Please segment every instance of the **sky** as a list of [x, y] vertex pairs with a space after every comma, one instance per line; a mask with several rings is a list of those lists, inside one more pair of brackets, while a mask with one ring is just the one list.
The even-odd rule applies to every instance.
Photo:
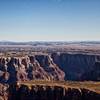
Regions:
[[0, 0], [0, 41], [4, 40], [7, 41], [88, 41], [86, 40], [92, 41], [96, 41], [100, 40], [100, 0]]

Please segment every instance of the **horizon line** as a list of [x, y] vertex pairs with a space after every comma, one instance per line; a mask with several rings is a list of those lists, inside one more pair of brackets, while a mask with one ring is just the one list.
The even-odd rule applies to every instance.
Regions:
[[27, 42], [100, 42], [100, 40], [35, 40], [31, 41], [33, 40], [27, 41], [18, 41], [14, 40], [16, 41], [10, 40], [0, 40], [0, 42], [24, 42], [22, 43]]

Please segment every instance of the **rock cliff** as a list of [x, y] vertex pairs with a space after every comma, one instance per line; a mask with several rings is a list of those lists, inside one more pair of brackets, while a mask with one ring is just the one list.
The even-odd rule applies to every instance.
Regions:
[[8, 84], [15, 83], [17, 81], [24, 81], [37, 79], [52, 80], [64, 80], [64, 76], [65, 76], [64, 72], [60, 69], [59, 68], [53, 61], [51, 57], [47, 55], [34, 55], [34, 56], [18, 57], [10, 57], [8, 58], [4, 57], [0, 58], [0, 82], [3, 83], [10, 83]]
[[[54, 63], [56, 63], [58, 67], [59, 66], [65, 73], [65, 80], [80, 80], [78, 81], [87, 80], [100, 81], [100, 55], [95, 55], [89, 54], [91, 55], [87, 54], [89, 55], [85, 54], [76, 54], [60, 53], [53, 53], [52, 55], [51, 53], [51, 57], [53, 58]], [[91, 76], [92, 74], [93, 76], [93, 77]]]
[[60, 80], [60, 81], [65, 79], [66, 80], [80, 81], [87, 80], [96, 81], [100, 81], [100, 55], [84, 54], [77, 54], [59, 53], [54, 53], [50, 54], [39, 54], [30, 56], [18, 57], [1, 57], [0, 60], [0, 82], [3, 83], [10, 83], [8, 84], [18, 81], [24, 81], [37, 79], [52, 80]]

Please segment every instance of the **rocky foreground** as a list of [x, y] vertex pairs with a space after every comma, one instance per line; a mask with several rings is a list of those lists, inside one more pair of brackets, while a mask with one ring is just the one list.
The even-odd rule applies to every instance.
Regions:
[[[100, 100], [100, 91], [96, 91], [91, 89], [93, 88], [88, 89], [83, 86], [86, 86], [86, 83], [85, 83], [78, 85], [77, 84], [79, 83], [72, 83], [77, 86], [72, 86], [72, 84], [67, 82], [63, 84], [62, 83], [64, 82], [58, 83], [60, 82], [56, 82], [40, 81], [29, 82], [31, 81], [27, 82], [21, 82], [20, 84], [20, 82], [16, 84], [13, 84], [9, 86], [5, 85], [5, 86], [0, 84], [0, 100]], [[95, 89], [100, 88], [95, 86], [98, 85], [100, 86], [100, 82], [99, 84], [97, 83], [91, 83], [90, 81], [90, 85], [94, 86], [97, 88]], [[81, 86], [82, 84], [82, 88]]]

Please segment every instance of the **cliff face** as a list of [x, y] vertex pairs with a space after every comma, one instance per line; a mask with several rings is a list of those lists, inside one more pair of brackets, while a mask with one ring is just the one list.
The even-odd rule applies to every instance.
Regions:
[[9, 100], [100, 100], [100, 94], [97, 93], [89, 90], [87, 89], [81, 88], [83, 89], [79, 88], [80, 89], [74, 88], [67, 88], [60, 86], [50, 86], [34, 85], [29, 88], [27, 85], [22, 85], [18, 87], [17, 85], [17, 87], [13, 85], [10, 87], [9, 88], [9, 97], [8, 95]]
[[96, 81], [100, 81], [100, 62], [96, 62], [93, 66], [93, 69], [89, 71], [87, 71], [82, 75], [82, 79], [85, 80], [91, 80]]
[[21, 57], [1, 57], [0, 60], [0, 82], [3, 83], [12, 83], [18, 81], [24, 81], [37, 79], [52, 80], [60, 80], [60, 81], [65, 79], [66, 80], [78, 80], [80, 81], [85, 80], [100, 81], [100, 56], [96, 55], [77, 54], [76, 54], [58, 53], [53, 53], [50, 55], [45, 54], [29, 56]]
[[[100, 81], [100, 56], [94, 55], [77, 54], [73, 54], [61, 53], [54, 53], [50, 56], [52, 56], [54, 63], [56, 63], [65, 73], [65, 80], [89, 80]], [[92, 72], [94, 76], [93, 77], [91, 76], [92, 74]]]
[[0, 82], [3, 83], [13, 83], [17, 81], [24, 81], [36, 79], [52, 80], [64, 80], [64, 72], [55, 64], [54, 63], [51, 57], [47, 55], [36, 55], [34, 56], [20, 57], [6, 58], [2, 57], [4, 58], [0, 58]]
[[40, 65], [48, 74], [48, 75], [52, 77], [51, 80], [53, 77], [53, 80], [60, 80], [64, 79], [65, 75], [65, 73], [54, 63], [52, 58], [51, 57], [51, 56], [40, 55], [36, 55], [35, 57], [37, 61], [38, 61]]

